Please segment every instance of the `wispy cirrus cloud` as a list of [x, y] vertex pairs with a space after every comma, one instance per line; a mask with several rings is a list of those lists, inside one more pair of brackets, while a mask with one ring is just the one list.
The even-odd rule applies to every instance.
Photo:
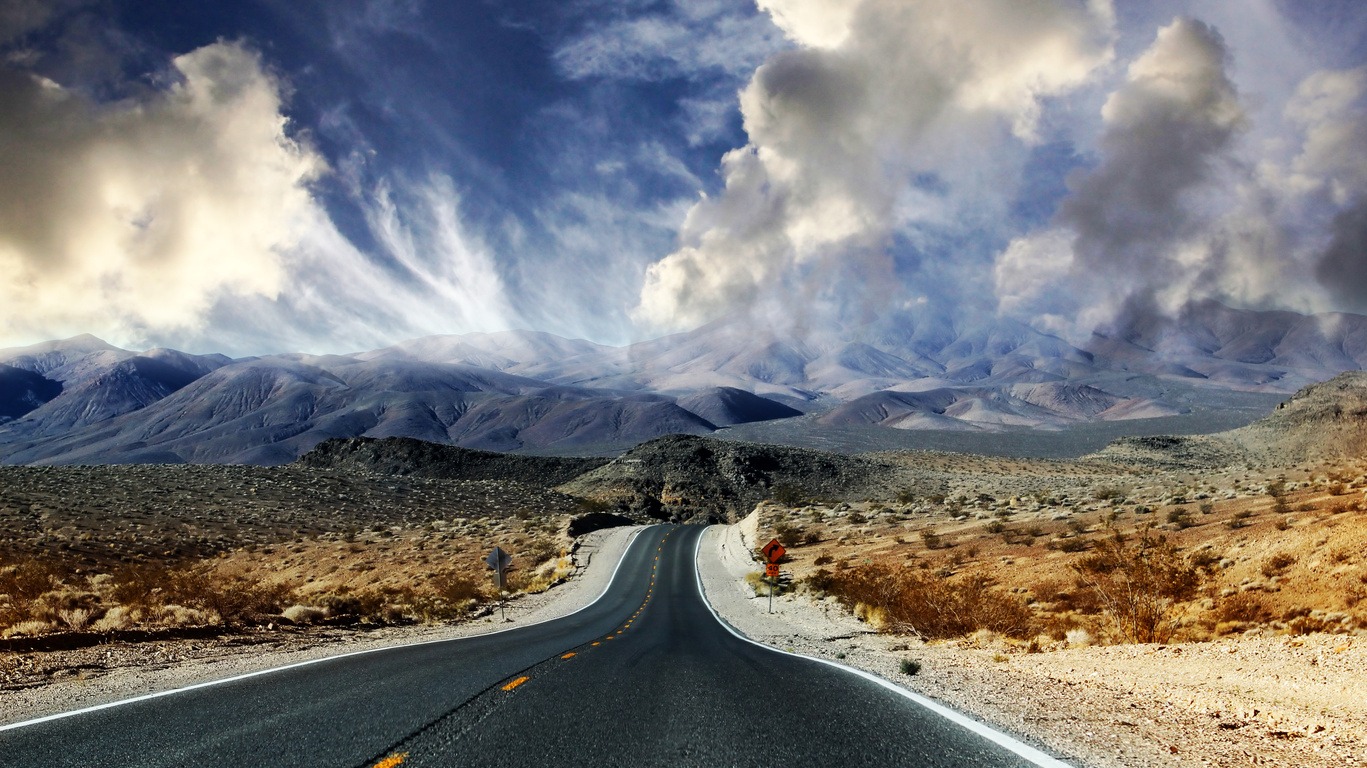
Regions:
[[781, 32], [765, 17], [727, 0], [673, 0], [666, 11], [646, 14], [626, 12], [603, 21], [588, 21], [583, 30], [556, 49], [553, 59], [564, 75], [574, 79], [597, 77], [651, 81], [669, 78], [705, 79], [719, 72], [738, 77], [748, 76], [766, 55], [785, 46]]

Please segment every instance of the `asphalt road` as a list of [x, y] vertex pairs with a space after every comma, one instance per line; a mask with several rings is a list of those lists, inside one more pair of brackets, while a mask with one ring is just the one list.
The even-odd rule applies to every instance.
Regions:
[[342, 767], [615, 765], [762, 766], [1026, 766], [1035, 764], [877, 684], [830, 666], [759, 647], [732, 634], [715, 619], [701, 597], [693, 559], [701, 527], [655, 526], [637, 536], [605, 596], [586, 609], [567, 618], [496, 634], [357, 655], [0, 732], [0, 766], [235, 766], [285, 765]]

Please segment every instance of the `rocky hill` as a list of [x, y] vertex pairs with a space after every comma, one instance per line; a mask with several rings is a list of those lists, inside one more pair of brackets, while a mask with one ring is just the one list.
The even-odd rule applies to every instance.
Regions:
[[1264, 463], [1292, 463], [1313, 459], [1346, 456], [1360, 457], [1367, 453], [1367, 372], [1354, 371], [1342, 374], [1328, 381], [1304, 388], [1280, 405], [1268, 417], [1224, 435]]
[[1241, 462], [1270, 466], [1288, 466], [1308, 461], [1341, 457], [1359, 457], [1367, 453], [1367, 372], [1351, 371], [1325, 382], [1307, 386], [1279, 405], [1267, 416], [1245, 427], [1212, 435], [1194, 436], [1151, 436], [1124, 438], [1095, 454], [1093, 458], [1172, 469], [1196, 469], [1227, 466]]
[[565, 493], [675, 521], [733, 519], [748, 512], [759, 501], [773, 498], [797, 505], [812, 499], [846, 500], [873, 497], [890, 499], [901, 478], [900, 466], [877, 459], [778, 446], [740, 443], [683, 435], [666, 437], [639, 445], [610, 462], [557, 488]]
[[324, 441], [297, 460], [296, 464], [313, 469], [454, 480], [496, 480], [543, 488], [553, 488], [607, 463], [607, 459], [526, 456], [466, 449], [408, 438], [337, 438]]

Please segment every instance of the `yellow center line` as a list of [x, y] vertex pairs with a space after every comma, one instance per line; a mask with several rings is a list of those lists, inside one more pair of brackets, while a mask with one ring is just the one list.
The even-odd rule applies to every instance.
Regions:
[[409, 753], [397, 753], [381, 760], [374, 765], [373, 768], [393, 768], [404, 762], [408, 754]]
[[561, 656], [562, 659], [568, 659], [573, 657], [577, 654], [574, 652], [569, 652]]
[[594, 641], [591, 645], [595, 647], [600, 645], [600, 642]]
[[511, 691], [531, 679], [525, 675], [514, 680], [502, 687], [502, 691]]

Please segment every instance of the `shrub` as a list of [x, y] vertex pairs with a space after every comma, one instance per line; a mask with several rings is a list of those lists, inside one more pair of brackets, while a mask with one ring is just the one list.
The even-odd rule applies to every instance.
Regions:
[[919, 673], [922, 667], [921, 661], [914, 659], [901, 659], [899, 666], [901, 673], [910, 676], [914, 676]]
[[55, 625], [50, 622], [37, 620], [29, 620], [20, 622], [9, 627], [0, 633], [0, 637], [36, 636], [46, 634], [55, 630]]
[[1279, 575], [1292, 565], [1296, 563], [1297, 558], [1291, 554], [1282, 552], [1272, 556], [1262, 564], [1261, 571], [1264, 576], [1269, 578]]
[[774, 525], [775, 537], [786, 547], [790, 548], [800, 546], [802, 541], [802, 537], [805, 532], [801, 526], [783, 522]]
[[1092, 491], [1093, 498], [1099, 501], [1109, 501], [1120, 502], [1124, 500], [1127, 492], [1121, 488], [1109, 486], [1099, 486]]
[[1084, 628], [1079, 627], [1068, 630], [1065, 634], [1065, 640], [1069, 646], [1076, 647], [1088, 647], [1094, 643], [1094, 639], [1091, 634]]
[[835, 582], [835, 575], [829, 570], [824, 568], [820, 568], [806, 578], [805, 582], [812, 591], [819, 593], [826, 593], [831, 590]]
[[1216, 605], [1215, 614], [1217, 621], [1222, 622], [1257, 623], [1267, 621], [1271, 616], [1261, 597], [1251, 592], [1238, 592], [1220, 600]]
[[436, 596], [453, 606], [462, 607], [472, 602], [479, 603], [486, 599], [481, 583], [475, 580], [459, 574], [438, 576], [433, 582], [433, 586]]
[[1070, 537], [1068, 538], [1056, 539], [1050, 542], [1050, 548], [1069, 553], [1085, 551], [1089, 545], [1089, 540], [1079, 537]]
[[285, 609], [281, 615], [286, 619], [294, 623], [309, 624], [319, 621], [326, 617], [327, 613], [325, 609], [319, 607], [307, 605], [295, 604]]
[[807, 495], [800, 487], [790, 484], [777, 485], [773, 490], [773, 500], [778, 503], [786, 507], [799, 507], [807, 505], [809, 499]]
[[829, 591], [848, 607], [863, 605], [880, 612], [887, 630], [908, 631], [927, 638], [950, 638], [963, 636], [985, 628], [1010, 637], [1025, 638], [1033, 633], [1033, 615], [1023, 600], [998, 590], [991, 578], [983, 574], [971, 574], [956, 578], [944, 578], [930, 571], [911, 571], [883, 564], [870, 564], [837, 572], [831, 576]]
[[943, 547], [944, 543], [939, 535], [931, 530], [927, 529], [920, 532], [920, 536], [927, 549], [935, 550]]
[[1073, 566], [1080, 579], [1098, 598], [1118, 637], [1126, 641], [1143, 643], [1166, 642], [1174, 629], [1170, 617], [1177, 602], [1191, 599], [1200, 584], [1200, 572], [1163, 538], [1146, 531], [1131, 546], [1115, 540], [1100, 543], [1092, 554], [1080, 558]]
[[762, 596], [768, 593], [769, 587], [763, 572], [757, 571], [749, 572], [745, 575], [745, 580], [756, 596]]

